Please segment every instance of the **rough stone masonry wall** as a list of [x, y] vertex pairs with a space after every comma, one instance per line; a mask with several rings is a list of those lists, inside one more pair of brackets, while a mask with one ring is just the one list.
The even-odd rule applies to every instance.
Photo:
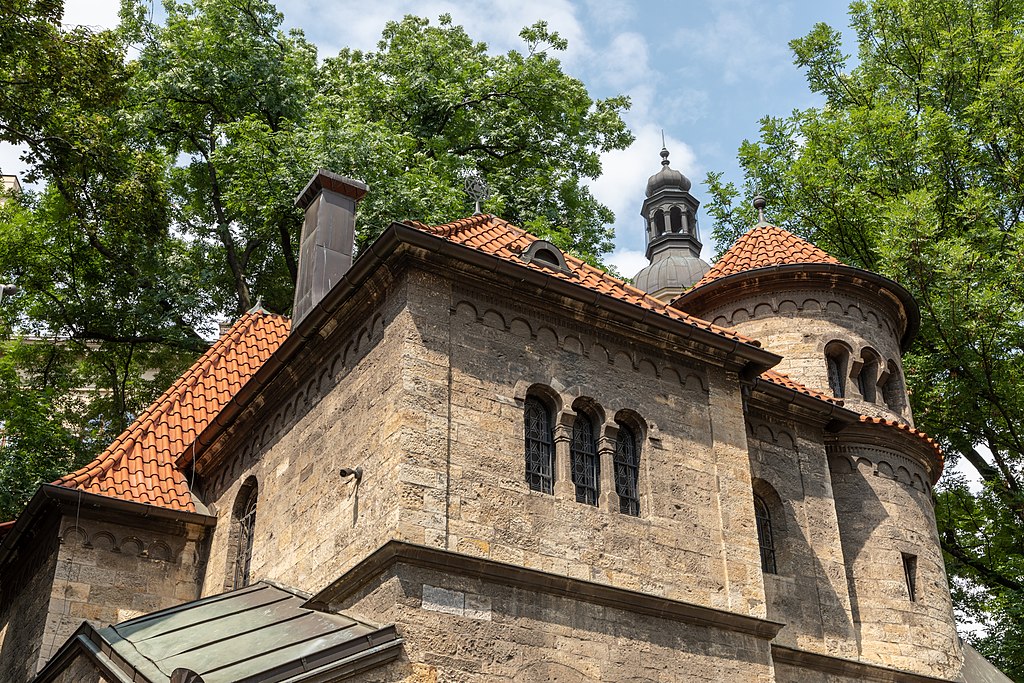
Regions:
[[786, 624], [774, 642], [779, 644], [838, 657], [856, 658], [857, 650], [837, 517], [821, 427], [801, 419], [783, 420], [762, 412], [751, 414], [748, 424], [751, 468], [755, 480], [754, 489], [769, 509], [777, 573], [764, 573], [768, 618]]
[[[406, 372], [412, 429], [402, 470], [400, 526], [412, 540], [494, 560], [761, 617], [765, 610], [753, 510], [740, 390], [736, 376], [683, 355], [670, 347], [644, 343], [625, 328], [609, 329], [571, 308], [544, 307], [492, 282], [477, 290], [468, 275], [450, 290], [444, 277], [420, 272], [410, 276], [410, 307], [422, 343], [407, 360], [413, 363]], [[542, 384], [557, 403], [560, 425], [554, 496], [530, 490], [525, 480], [523, 400], [529, 387]], [[568, 445], [574, 402], [582, 396], [590, 402], [605, 437], [601, 444], [602, 495], [598, 507], [576, 502], [568, 474]], [[615, 421], [620, 414], [633, 414], [641, 425], [640, 517], [621, 514], [611, 477]], [[449, 403], [447, 359], [452, 358]]]
[[126, 515], [124, 524], [70, 516], [64, 517], [61, 526], [61, 543], [50, 592], [40, 662], [48, 660], [85, 621], [99, 628], [151, 612], [175, 606], [199, 597], [201, 539], [198, 532], [191, 534], [131, 524], [132, 518]]
[[[897, 451], [898, 446], [853, 441], [841, 432], [835, 442], [829, 444], [829, 461], [844, 554], [847, 563], [852, 607], [863, 659], [886, 666], [937, 676], [954, 676], [960, 668], [961, 656], [930, 494], [925, 486], [914, 486], [924, 472], [917, 472], [912, 460]], [[917, 556], [916, 601], [910, 601], [903, 563], [903, 553]]]
[[[252, 580], [271, 579], [305, 591], [316, 592], [396, 534], [400, 501], [397, 485], [401, 475], [402, 430], [413, 428], [405, 423], [401, 409], [404, 392], [400, 374], [408, 341], [416, 331], [404, 306], [405, 284], [397, 283], [385, 289], [377, 304], [343, 320], [326, 339], [317, 339], [310, 356], [293, 365], [292, 371], [298, 378], [299, 390], [283, 396], [270, 392], [266, 411], [248, 419], [240, 433], [227, 446], [229, 455], [218, 471], [208, 474], [203, 492], [204, 501], [213, 503], [219, 520], [210, 547], [210, 561], [202, 592], [207, 596], [232, 588], [238, 531], [231, 514], [243, 484], [254, 479], [259, 487], [251, 570]], [[361, 482], [339, 476], [340, 468], [364, 468]]]
[[739, 681], [761, 683], [773, 681], [767, 640], [704, 625], [700, 626], [477, 579], [398, 564], [341, 607], [351, 614], [383, 615], [397, 627], [405, 642], [401, 657], [389, 665], [358, 675], [360, 683], [435, 683], [441, 681], [476, 683], [523, 682], [527, 681], [653, 683], [672, 681]]
[[[57, 529], [53, 528], [37, 534], [31, 556], [19, 564], [27, 574], [20, 577], [5, 575], [2, 580], [5, 585], [5, 603], [0, 618], [0, 681], [26, 681], [44, 664], [49, 655], [43, 656], [44, 645], [49, 653], [49, 643], [44, 638], [48, 621], [48, 616], [54, 573], [57, 567], [59, 550], [56, 539]], [[6, 591], [14, 589], [12, 585], [20, 587], [15, 595], [7, 595]]]
[[[833, 341], [843, 341], [851, 350], [851, 361], [858, 361], [864, 348], [871, 347], [881, 357], [880, 370], [885, 370], [891, 360], [898, 369], [902, 380], [904, 378], [897, 330], [890, 316], [863, 300], [833, 290], [826, 292], [794, 289], [767, 295], [755, 292], [748, 297], [737, 298], [700, 314], [707, 319], [761, 342], [764, 348], [784, 356], [775, 369], [810, 387], [831, 395], [825, 358], [826, 346]], [[862, 400], [856, 379], [849, 377], [851, 368], [847, 365], [845, 406], [865, 414], [912, 421], [909, 405], [904, 399], [901, 409], [894, 411], [885, 404], [882, 389], [878, 387], [875, 401], [869, 403]]]
[[89, 658], [82, 654], [78, 654], [63, 670], [52, 679], [52, 683], [109, 683], [108, 679], [100, 672]]

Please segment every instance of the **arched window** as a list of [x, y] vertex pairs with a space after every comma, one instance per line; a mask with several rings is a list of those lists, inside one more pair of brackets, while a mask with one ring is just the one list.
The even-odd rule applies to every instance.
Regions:
[[683, 230], [683, 215], [681, 209], [678, 207], [672, 207], [670, 210], [670, 225], [672, 233], [681, 233]]
[[848, 373], [849, 352], [840, 342], [833, 342], [826, 347], [825, 357], [829, 387], [833, 396], [837, 398], [844, 398], [846, 390], [846, 377]]
[[258, 488], [254, 478], [250, 478], [240, 489], [233, 512], [234, 522], [237, 531], [235, 555], [233, 585], [235, 589], [249, 585], [251, 577], [250, 575], [258, 494]]
[[577, 502], [593, 505], [597, 505], [599, 492], [599, 460], [597, 456], [595, 428], [594, 423], [589, 416], [583, 413], [578, 413], [573, 423], [572, 438], [570, 446], [570, 455], [572, 479], [575, 486]]
[[775, 550], [771, 520], [767, 504], [761, 497], [755, 494], [754, 499], [755, 515], [762, 570], [766, 573], [777, 574]]
[[549, 494], [553, 493], [554, 455], [551, 411], [541, 400], [533, 396], [526, 396], [524, 415], [525, 429], [525, 476], [530, 489]]
[[639, 449], [636, 435], [632, 429], [626, 425], [620, 424], [616, 440], [614, 459], [614, 473], [616, 492], [619, 498], [620, 513], [635, 516], [639, 515], [640, 507], [638, 483], [639, 467]]
[[905, 396], [905, 391], [901, 375], [898, 367], [894, 361], [889, 361], [888, 368], [888, 376], [882, 389], [883, 399], [885, 403], [893, 412], [902, 413], [906, 403]]
[[658, 237], [664, 234], [666, 230], [665, 219], [665, 215], [663, 211], [659, 209], [654, 216], [655, 232]]
[[877, 354], [870, 349], [865, 349], [862, 353], [863, 364], [857, 378], [858, 380], [858, 388], [864, 401], [869, 402], [875, 402], [879, 370], [879, 363]]

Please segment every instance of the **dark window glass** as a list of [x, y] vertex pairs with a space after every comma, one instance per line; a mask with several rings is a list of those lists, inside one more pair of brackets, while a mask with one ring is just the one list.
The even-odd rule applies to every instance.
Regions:
[[764, 573], [777, 574], [775, 553], [771, 521], [767, 505], [760, 496], [754, 495], [756, 525], [760, 549], [761, 566]]
[[839, 398], [844, 398], [845, 394], [844, 369], [845, 364], [842, 358], [837, 354], [831, 354], [826, 356], [828, 379], [830, 388], [834, 397]]
[[620, 425], [616, 440], [614, 463], [615, 486], [619, 499], [620, 512], [637, 517], [640, 509], [638, 488], [639, 454], [635, 434], [630, 428], [624, 425]]
[[553, 447], [552, 424], [550, 412], [541, 401], [533, 397], [527, 397], [525, 404], [525, 451], [526, 479], [530, 489], [549, 494], [553, 492]]
[[239, 510], [239, 535], [235, 567], [234, 588], [241, 588], [249, 585], [257, 502], [257, 489], [252, 487], [244, 504]]
[[917, 564], [917, 557], [914, 555], [902, 554], [904, 572], [908, 593], [909, 601], [916, 601], [916, 586]]
[[572, 477], [576, 492], [576, 501], [592, 505], [597, 505], [599, 489], [599, 462], [596, 451], [596, 442], [593, 424], [589, 417], [579, 413], [574, 420], [570, 453]]

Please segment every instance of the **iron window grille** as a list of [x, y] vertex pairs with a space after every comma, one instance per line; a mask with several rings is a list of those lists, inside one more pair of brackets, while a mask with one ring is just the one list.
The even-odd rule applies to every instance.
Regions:
[[620, 425], [616, 440], [614, 459], [614, 468], [616, 492], [619, 498], [620, 513], [639, 517], [640, 508], [638, 486], [639, 458], [636, 436], [630, 428], [624, 425]]
[[257, 504], [257, 490], [253, 488], [247, 499], [239, 517], [239, 526], [238, 553], [235, 566], [234, 588], [241, 588], [249, 585]]
[[525, 424], [525, 453], [526, 479], [530, 489], [549, 494], [553, 493], [553, 441], [551, 413], [540, 400], [533, 397], [526, 397], [524, 416]]
[[755, 494], [754, 500], [756, 525], [759, 543], [761, 564], [764, 573], [777, 574], [776, 557], [770, 515], [767, 506], [762, 498]]
[[572, 478], [575, 488], [577, 502], [585, 503], [591, 505], [597, 505], [599, 490], [599, 461], [596, 450], [596, 442], [593, 424], [589, 417], [579, 413], [574, 420], [570, 450]]

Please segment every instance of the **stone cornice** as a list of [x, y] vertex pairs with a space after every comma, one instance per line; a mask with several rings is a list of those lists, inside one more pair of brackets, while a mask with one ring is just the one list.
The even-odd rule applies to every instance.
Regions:
[[337, 604], [397, 563], [466, 576], [502, 585], [578, 600], [640, 614], [750, 635], [766, 640], [773, 639], [785, 624], [777, 622], [688, 603], [672, 599], [527, 568], [431, 547], [391, 540], [312, 598], [305, 606], [315, 609], [324, 609], [328, 605]]
[[857, 661], [795, 649], [772, 643], [772, 656], [774, 663], [787, 665], [857, 680], [876, 681], [887, 683], [945, 683], [949, 680], [889, 668]]

